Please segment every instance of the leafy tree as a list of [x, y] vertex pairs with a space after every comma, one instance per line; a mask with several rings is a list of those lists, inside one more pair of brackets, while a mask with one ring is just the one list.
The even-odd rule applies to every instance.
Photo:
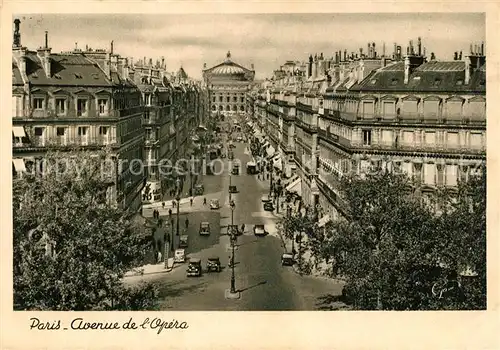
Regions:
[[463, 295], [459, 298], [440, 298], [440, 304], [441, 308], [460, 309], [486, 309], [486, 223], [486, 167], [481, 167], [480, 175], [473, 176], [466, 182], [459, 183], [457, 191], [449, 191], [444, 194], [444, 200], [443, 212], [439, 219], [437, 227], [444, 238], [439, 246], [442, 264], [459, 275]]
[[328, 226], [324, 239], [318, 238], [322, 245], [314, 252], [333, 264], [333, 270], [343, 275], [347, 281], [345, 292], [356, 309], [421, 309], [430, 289], [428, 276], [433, 270], [437, 260], [435, 242], [438, 238], [433, 234], [434, 220], [431, 210], [414, 196], [411, 184], [406, 176], [387, 172], [378, 172], [367, 175], [363, 178], [354, 175], [343, 180], [343, 190], [348, 220], [341, 220]]
[[[134, 222], [134, 215], [118, 207], [106, 204], [106, 194], [114, 176], [111, 170], [110, 153], [106, 151], [88, 152], [75, 151], [63, 154], [50, 152], [44, 159], [47, 165], [45, 174], [31, 173], [13, 181], [13, 251], [14, 303], [16, 309], [43, 310], [95, 310], [151, 308], [156, 288], [152, 286], [127, 289], [121, 282], [124, 273], [141, 264], [151, 239], [141, 234], [140, 229]], [[60, 171], [55, 171], [57, 163]]]
[[[315, 242], [316, 248], [312, 252], [332, 263], [334, 273], [343, 275], [347, 281], [343, 296], [357, 309], [378, 309], [403, 310], [476, 308], [483, 294], [479, 290], [486, 284], [472, 283], [470, 288], [464, 292], [456, 283], [460, 269], [471, 264], [479, 271], [486, 271], [476, 266], [485, 266], [485, 250], [484, 217], [485, 187], [478, 186], [474, 181], [460, 186], [458, 201], [439, 199], [450, 208], [441, 215], [414, 194], [412, 183], [405, 176], [386, 172], [378, 172], [362, 178], [355, 176], [345, 179], [342, 185], [348, 218], [328, 225], [325, 235], [318, 234]], [[438, 284], [441, 291], [446, 291], [445, 299], [435, 295], [435, 288]], [[476, 211], [469, 211], [472, 202], [472, 206]]]

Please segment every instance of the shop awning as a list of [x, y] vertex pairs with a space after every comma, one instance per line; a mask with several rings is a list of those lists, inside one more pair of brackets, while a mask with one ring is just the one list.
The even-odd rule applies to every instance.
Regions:
[[268, 157], [272, 157], [275, 153], [275, 151], [274, 147], [271, 146], [266, 149], [266, 154], [267, 152]]
[[273, 165], [274, 167], [275, 168], [281, 171], [282, 171], [282, 162], [281, 158], [275, 158], [274, 161]]
[[26, 135], [23, 127], [21, 126], [13, 126], [13, 133], [14, 137], [26, 137]]
[[297, 179], [291, 183], [286, 187], [286, 191], [293, 192], [297, 192], [300, 196], [301, 194], [301, 179], [299, 178]]
[[11, 161], [13, 161], [14, 167], [17, 173], [18, 172], [25, 172], [26, 170], [25, 164], [23, 159], [21, 158], [15, 158]]
[[330, 217], [328, 214], [324, 216], [319, 220], [318, 225], [318, 227], [322, 227], [326, 225], [327, 223], [331, 221]]

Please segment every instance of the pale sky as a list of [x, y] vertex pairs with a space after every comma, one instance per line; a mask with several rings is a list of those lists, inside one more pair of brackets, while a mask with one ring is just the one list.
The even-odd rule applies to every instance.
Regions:
[[287, 60], [306, 60], [309, 55], [323, 52], [325, 57], [332, 57], [336, 51], [346, 49], [357, 53], [361, 47], [365, 53], [368, 42], [376, 42], [377, 52], [382, 53], [382, 43], [386, 42], [386, 54], [391, 55], [395, 41], [405, 49], [410, 39], [416, 41], [420, 35], [428, 56], [434, 51], [438, 60], [452, 60], [454, 50], [468, 52], [470, 42], [479, 44], [485, 40], [485, 15], [480, 13], [441, 13], [347, 14], [328, 13], [324, 14], [198, 14], [124, 15], [120, 14], [86, 15], [65, 14], [13, 15], [21, 20], [22, 45], [34, 50], [44, 44], [44, 31], [49, 31], [49, 44], [53, 52], [72, 50], [77, 42], [79, 48], [109, 48], [110, 42], [114, 39], [114, 52], [138, 60], [144, 57], [156, 59], [164, 55], [168, 71], [177, 71], [181, 64], [190, 77], [199, 79], [204, 62], [210, 67], [224, 61], [227, 50], [231, 51], [233, 61], [249, 68], [254, 63], [257, 79], [267, 78]]

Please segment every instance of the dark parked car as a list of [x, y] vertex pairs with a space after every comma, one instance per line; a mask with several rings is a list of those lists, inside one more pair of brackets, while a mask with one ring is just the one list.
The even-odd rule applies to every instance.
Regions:
[[198, 258], [191, 258], [187, 269], [187, 276], [190, 277], [198, 277], [202, 275], [202, 271], [201, 260]]
[[201, 184], [196, 184], [194, 188], [194, 194], [197, 195], [203, 195], [204, 191], [204, 186]]
[[202, 222], [201, 224], [200, 222], [200, 226], [199, 233], [201, 235], [210, 235], [210, 226], [209, 222]]
[[221, 270], [221, 265], [219, 257], [209, 257], [207, 261], [207, 271], [210, 272], [214, 271], [215, 272], [220, 272]]
[[234, 175], [239, 175], [239, 167], [238, 165], [234, 165], [231, 172], [233, 176]]
[[256, 236], [263, 236], [267, 235], [267, 233], [263, 224], [257, 224], [259, 225], [254, 225], [254, 229], [253, 229], [255, 237]]
[[274, 210], [274, 206], [273, 206], [272, 202], [265, 202], [264, 205], [264, 210], [267, 211], [272, 211]]
[[229, 187], [229, 192], [232, 193], [237, 193], [238, 191], [237, 192], [237, 187], [233, 185], [232, 185], [230, 186]]
[[292, 266], [294, 263], [294, 259], [292, 254], [288, 253], [283, 253], [281, 259], [282, 266]]

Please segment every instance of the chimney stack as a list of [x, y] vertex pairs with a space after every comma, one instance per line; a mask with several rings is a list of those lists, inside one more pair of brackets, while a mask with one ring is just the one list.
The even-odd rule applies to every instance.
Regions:
[[347, 51], [348, 50], [344, 49], [344, 61], [347, 61]]
[[113, 54], [114, 46], [114, 42], [112, 39], [110, 46], [110, 53]]
[[372, 58], [376, 58], [375, 43], [372, 43]]
[[465, 79], [464, 84], [467, 85], [469, 84], [471, 75], [471, 60], [469, 56], [466, 56], [465, 59]]
[[383, 46], [383, 51], [382, 56], [385, 57], [386, 55], [386, 46], [384, 41]]
[[146, 66], [147, 64], [146, 58], [144, 55], [143, 60], [143, 66]]
[[455, 51], [454, 54], [454, 60], [455, 62], [458, 58], [458, 52]]
[[45, 47], [47, 50], [48, 46], [48, 31], [45, 31]]
[[368, 49], [367, 52], [368, 58], [371, 58], [371, 45], [369, 42], [367, 45]]
[[481, 45], [481, 56], [482, 56], [486, 55], [484, 53], [484, 42], [482, 42]]
[[422, 54], [422, 50], [421, 37], [418, 37], [418, 56], [421, 56]]
[[402, 55], [402, 47], [398, 45], [397, 48], [397, 60], [400, 60]]
[[431, 52], [431, 56], [430, 60], [433, 61], [437, 60], [436, 59], [434, 52]]
[[397, 60], [397, 53], [398, 55], [397, 48], [398, 48], [397, 43], [394, 43], [394, 47], [393, 58], [395, 60]]
[[361, 48], [359, 48], [359, 55], [362, 59], [363, 57], [363, 49]]
[[165, 59], [162, 55], [161, 60], [161, 68], [164, 69], [165, 69]]
[[41, 61], [42, 65], [47, 77], [51, 77], [51, 61], [50, 56], [51, 52], [51, 48], [48, 47], [48, 33], [49, 32], [45, 31], [45, 38], [44, 47], [40, 47], [37, 51], [37, 54]]
[[21, 43], [20, 24], [20, 20], [16, 18], [14, 21], [14, 27], [13, 42], [13, 46], [16, 47], [21, 47]]
[[410, 60], [408, 56], [406, 56], [404, 62], [404, 84], [408, 84], [409, 80], [410, 72]]

